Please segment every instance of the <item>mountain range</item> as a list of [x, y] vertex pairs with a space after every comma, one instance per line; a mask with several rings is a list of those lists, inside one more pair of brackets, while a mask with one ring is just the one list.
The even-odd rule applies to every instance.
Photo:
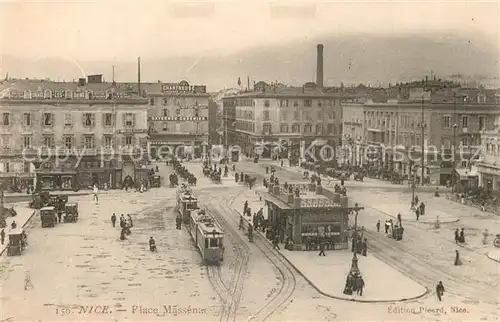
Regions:
[[[141, 81], [149, 81], [178, 82], [185, 79], [192, 84], [206, 84], [211, 92], [226, 87], [236, 87], [239, 77], [245, 88], [249, 77], [251, 83], [261, 80], [270, 81], [279, 81], [286, 84], [299, 85], [315, 80], [316, 70], [316, 44], [320, 43], [324, 44], [324, 65], [325, 85], [352, 84], [362, 83], [375, 85], [418, 79], [432, 72], [439, 77], [458, 74], [481, 78], [498, 77], [499, 65], [499, 47], [481, 38], [469, 39], [465, 36], [438, 34], [429, 35], [419, 34], [411, 34], [392, 36], [361, 35], [327, 36], [311, 39], [278, 44], [263, 48], [255, 48], [226, 56], [204, 57], [201, 49], [199, 56], [172, 57], [149, 59], [143, 58], [141, 64]], [[136, 82], [137, 78], [137, 62], [85, 61], [75, 61], [71, 59], [54, 57], [31, 59], [3, 55], [0, 63], [2, 78], [7, 72], [9, 77], [20, 78], [31, 77], [70, 81], [89, 74], [103, 74], [107, 82], [112, 80], [112, 65], [115, 65], [115, 73], [116, 81]]]

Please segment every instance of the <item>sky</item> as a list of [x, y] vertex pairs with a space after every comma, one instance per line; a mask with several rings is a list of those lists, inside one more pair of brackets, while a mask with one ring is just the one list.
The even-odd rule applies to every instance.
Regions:
[[399, 1], [379, 2], [279, 1], [239, 0], [186, 2], [162, 0], [115, 0], [43, 1], [13, 1], [0, 2], [0, 54], [19, 56], [34, 59], [49, 57], [83, 60], [134, 60], [139, 56], [149, 59], [185, 55], [220, 55], [230, 54], [250, 48], [300, 40], [327, 34], [368, 33], [384, 34], [408, 32], [425, 33], [443, 32], [456, 33], [466, 33], [485, 38], [495, 45], [499, 44], [500, 15], [499, 2], [461, 1], [429, 1], [409, 2]]

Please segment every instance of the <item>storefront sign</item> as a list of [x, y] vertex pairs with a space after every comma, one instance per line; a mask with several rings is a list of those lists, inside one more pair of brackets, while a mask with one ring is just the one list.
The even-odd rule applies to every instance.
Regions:
[[155, 121], [207, 121], [208, 119], [208, 117], [151, 117], [150, 120]]
[[31, 95], [32, 99], [44, 99], [45, 97], [44, 92], [42, 91], [35, 91], [37, 92], [32, 92]]
[[186, 81], [182, 81], [178, 84], [162, 84], [162, 92], [165, 93], [186, 93], [205, 94], [206, 92], [206, 86], [193, 86], [189, 85]]
[[149, 131], [146, 129], [121, 129], [116, 131], [120, 134], [127, 133], [146, 133]]
[[341, 214], [337, 213], [307, 213], [307, 212], [302, 214], [302, 222], [305, 223], [323, 223], [327, 222], [336, 223], [340, 223], [341, 221]]
[[16, 91], [10, 91], [9, 96], [12, 99], [24, 99], [24, 92]]
[[73, 92], [73, 99], [85, 99], [86, 97], [85, 92]]
[[105, 92], [99, 91], [97, 91], [93, 93], [92, 98], [98, 100], [103, 100], [107, 99], [107, 93]]
[[55, 99], [65, 99], [66, 97], [66, 91], [64, 90], [56, 90], [52, 92], [52, 98]]

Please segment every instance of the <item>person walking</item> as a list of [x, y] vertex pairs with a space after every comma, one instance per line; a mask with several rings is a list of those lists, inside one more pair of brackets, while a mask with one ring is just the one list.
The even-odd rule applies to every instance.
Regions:
[[459, 229], [457, 228], [454, 233], [454, 237], [456, 244], [459, 244], [460, 238], [459, 233]]
[[93, 189], [93, 200], [97, 201], [96, 202], [97, 205], [98, 203], [98, 189], [97, 184], [94, 184]]
[[149, 244], [150, 250], [151, 252], [155, 252], [157, 251], [156, 244], [156, 243], [153, 237], [151, 236], [149, 240]]
[[445, 289], [443, 285], [442, 281], [439, 281], [439, 282], [436, 287], [436, 293], [437, 297], [440, 302], [442, 301], [442, 298], [444, 294]]
[[280, 250], [279, 243], [279, 236], [277, 233], [274, 237], [273, 242], [273, 249]]
[[4, 245], [5, 237], [5, 232], [3, 228], [0, 233], [1, 244]]
[[357, 294], [361, 296], [363, 295], [363, 290], [365, 286], [365, 283], [362, 277], [360, 275], [356, 281], [357, 285]]
[[324, 249], [325, 251], [325, 245], [323, 241], [320, 241], [319, 244], [320, 251], [318, 255], [319, 256], [326, 256]]
[[420, 213], [420, 209], [418, 206], [417, 209], [415, 211], [416, 217], [416, 221], [419, 221]]
[[389, 223], [387, 219], [385, 222], [385, 234], [387, 235], [388, 233], [390, 224]]
[[381, 226], [380, 221], [379, 219], [376, 225], [377, 232], [380, 232], [380, 224]]
[[13, 229], [11, 230], [16, 229], [17, 225], [17, 224], [14, 220], [11, 224], [11, 229]]
[[28, 290], [28, 288], [34, 289], [33, 285], [29, 271], [25, 271], [24, 286], [24, 290]]
[[454, 265], [456, 266], [460, 266], [462, 265], [462, 261], [460, 259], [460, 255], [458, 250], [456, 250]]
[[116, 216], [114, 212], [111, 217], [112, 228], [113, 227], [114, 229], [116, 222]]

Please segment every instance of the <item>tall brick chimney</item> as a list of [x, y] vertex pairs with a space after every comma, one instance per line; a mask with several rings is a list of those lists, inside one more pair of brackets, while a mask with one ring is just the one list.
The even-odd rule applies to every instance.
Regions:
[[319, 88], [323, 88], [323, 83], [324, 79], [323, 72], [323, 44], [318, 44], [317, 47], [317, 72], [316, 70], [317, 75], [316, 84]]

